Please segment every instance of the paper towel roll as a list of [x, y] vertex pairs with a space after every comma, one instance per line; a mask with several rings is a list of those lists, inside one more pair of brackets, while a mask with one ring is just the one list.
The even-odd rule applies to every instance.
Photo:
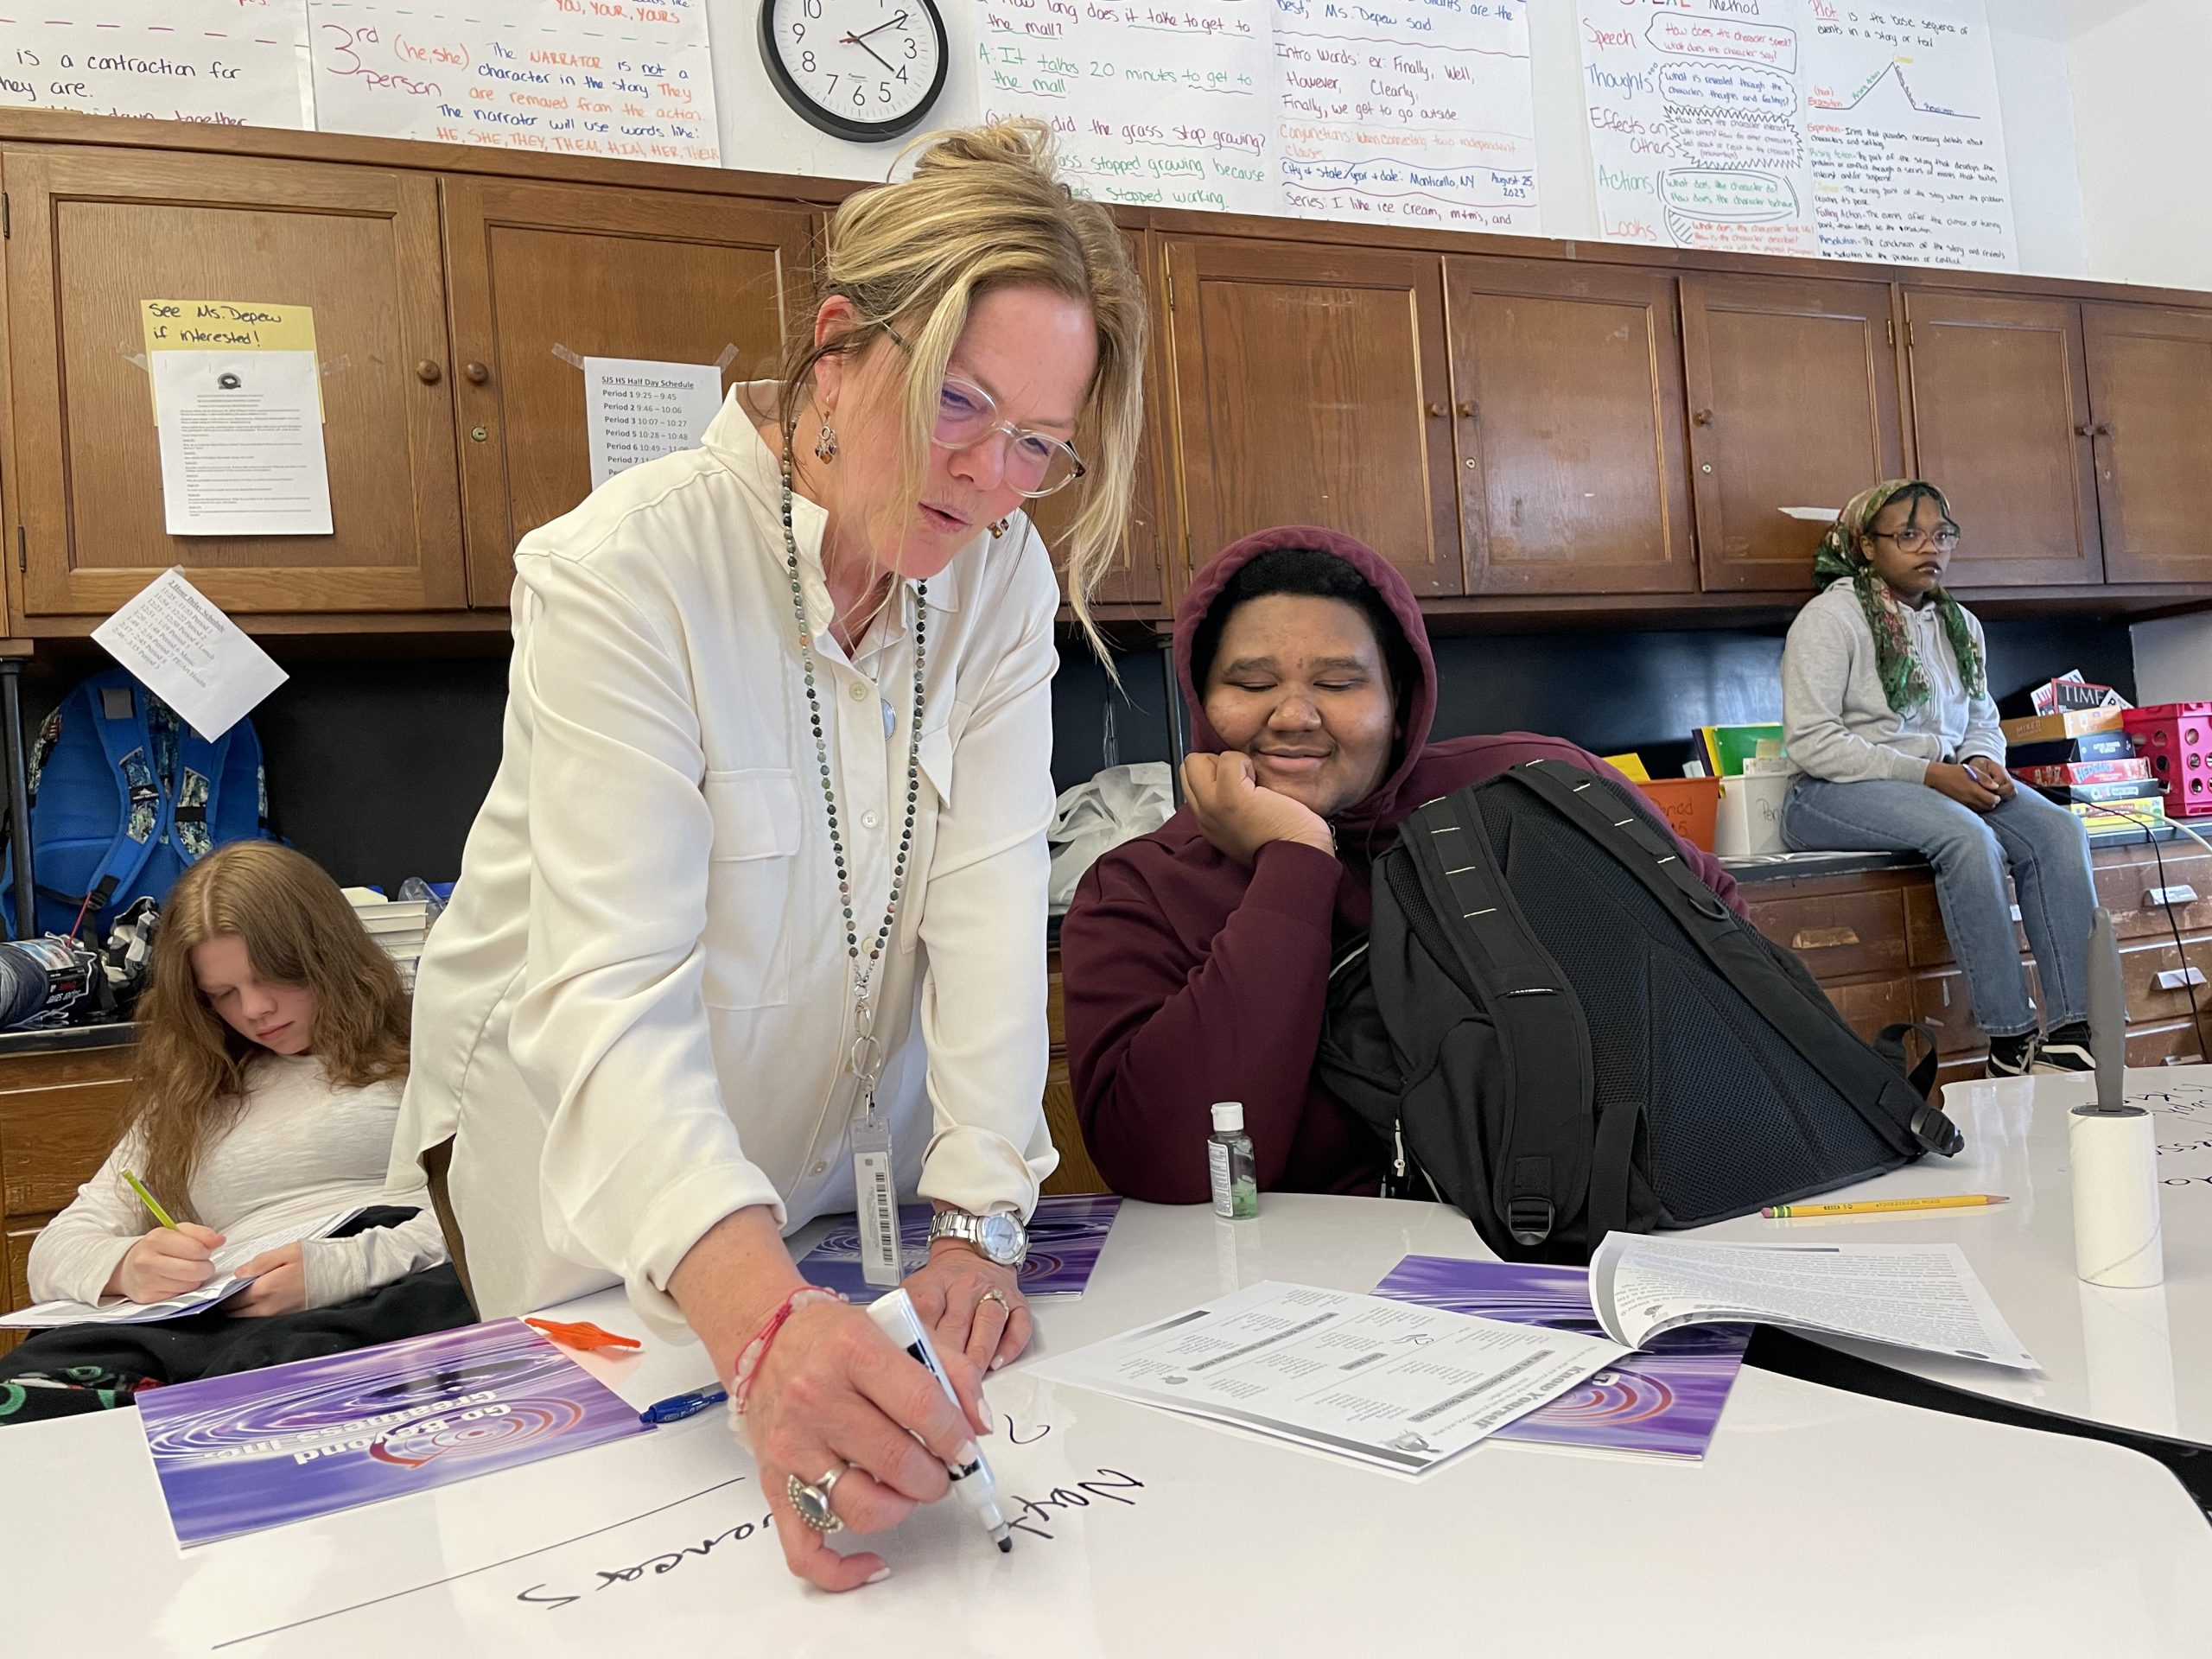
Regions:
[[2144, 1287], [2162, 1283], [2163, 1271], [2154, 1121], [2149, 1112], [2134, 1107], [2101, 1108], [2092, 1105], [2075, 1109], [2069, 1120], [2077, 1274], [2088, 1283], [2118, 1288]]
[[2165, 1291], [2158, 1287], [2116, 1290], [2084, 1283], [2077, 1285], [2090, 1408], [2099, 1422], [2180, 1439]]

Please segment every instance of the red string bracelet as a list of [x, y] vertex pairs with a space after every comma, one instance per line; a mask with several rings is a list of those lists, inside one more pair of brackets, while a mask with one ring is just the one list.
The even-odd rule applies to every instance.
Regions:
[[848, 1300], [842, 1293], [804, 1284], [790, 1292], [766, 1317], [740, 1354], [729, 1390], [732, 1420], [741, 1420], [746, 1412], [751, 1389], [772, 1341], [791, 1316], [799, 1308], [815, 1302], [844, 1302]]

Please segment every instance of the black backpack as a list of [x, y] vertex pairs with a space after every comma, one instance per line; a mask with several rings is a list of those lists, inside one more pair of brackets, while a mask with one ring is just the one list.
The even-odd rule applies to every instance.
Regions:
[[1854, 1182], [1933, 1152], [1956, 1154], [1964, 1139], [1926, 1096], [1936, 1070], [1935, 1044], [1908, 1077], [1898, 1025], [1872, 1047], [1848, 1027], [1796, 958], [1736, 916], [1686, 865], [1646, 804], [1606, 779], [1558, 760], [1535, 760], [1427, 804], [1409, 817], [1373, 870], [1374, 917], [1370, 936], [1333, 969], [1317, 1071], [1323, 1084], [1376, 1129], [1391, 1152], [1391, 1192], [1439, 1197], [1464, 1211], [1490, 1246], [1505, 1258], [1583, 1261], [1608, 1231], [1693, 1227]]

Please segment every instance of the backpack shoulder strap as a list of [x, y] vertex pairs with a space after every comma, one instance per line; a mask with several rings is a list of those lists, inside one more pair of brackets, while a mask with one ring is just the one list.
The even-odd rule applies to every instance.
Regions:
[[[1534, 1249], [1585, 1206], [1590, 1176], [1593, 1070], [1587, 1028], [1580, 1002], [1564, 974], [1534, 933], [1507, 886], [1471, 790], [1464, 789], [1421, 807], [1401, 830], [1400, 843], [1420, 877], [1421, 895], [1396, 894], [1417, 933], [1440, 935], [1423, 943], [1458, 973], [1497, 1031], [1510, 1103], [1502, 1148], [1495, 1162], [1493, 1205], [1516, 1243]], [[1418, 906], [1424, 897], [1433, 929], [1420, 926]]]
[[[1800, 1016], [1806, 1003], [1802, 994], [1789, 993], [1787, 978], [1751, 969], [1770, 965], [1768, 946], [1688, 866], [1672, 836], [1662, 832], [1644, 805], [1630, 800], [1612, 781], [1559, 760], [1543, 760], [1523, 763], [1503, 775], [1552, 803], [1575, 824], [1611, 852], [1677, 917], [1709, 962], [1814, 1064], [1836, 1077], [1862, 1060], [1868, 1048], [1826, 1004], [1829, 1020], [1811, 1027]], [[1851, 1090], [1847, 1096], [1871, 1127], [1904, 1151], [1955, 1154], [1964, 1139], [1948, 1116], [1904, 1073], [1905, 1068], [1883, 1057], [1885, 1080], [1915, 1090], [1910, 1106], [1885, 1089], [1885, 1102], [1878, 1105]]]
[[[160, 785], [152, 763], [151, 740], [146, 717], [143, 688], [119, 670], [114, 676], [97, 676], [77, 689], [86, 700], [85, 711], [118, 785], [122, 810], [115, 837], [88, 883], [85, 915], [90, 918], [104, 911], [116, 892], [135, 880], [150, 856], [166, 815]], [[131, 691], [131, 715], [110, 717], [103, 692], [117, 683]]]

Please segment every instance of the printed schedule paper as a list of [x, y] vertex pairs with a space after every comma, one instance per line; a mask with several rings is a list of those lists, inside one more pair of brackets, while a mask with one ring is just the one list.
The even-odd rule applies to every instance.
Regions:
[[1616, 1342], [1547, 1327], [1515, 1325], [1355, 1294], [1268, 1281], [1033, 1368], [1046, 1379], [1244, 1428], [1399, 1472], [1419, 1475], [1573, 1389], [1629, 1351]]
[[1717, 1321], [1764, 1323], [1884, 1343], [2031, 1371], [2039, 1368], [2008, 1325], [1957, 1245], [1738, 1244], [1656, 1238], [1610, 1232], [1591, 1260], [1591, 1297], [1607, 1334], [1636, 1348], [1679, 1326]]
[[581, 359], [586, 381], [587, 423], [593, 488], [633, 466], [697, 447], [722, 400], [721, 372], [715, 365], [587, 356]]
[[41, 1329], [86, 1323], [113, 1324], [153, 1323], [210, 1309], [254, 1281], [238, 1270], [261, 1254], [297, 1242], [327, 1237], [361, 1213], [359, 1207], [258, 1237], [230, 1242], [211, 1254], [212, 1277], [200, 1287], [149, 1305], [124, 1300], [95, 1305], [69, 1300], [43, 1303], [0, 1316], [0, 1328]]
[[166, 571], [94, 631], [92, 639], [210, 742], [220, 737], [289, 677], [283, 670], [175, 568]]

